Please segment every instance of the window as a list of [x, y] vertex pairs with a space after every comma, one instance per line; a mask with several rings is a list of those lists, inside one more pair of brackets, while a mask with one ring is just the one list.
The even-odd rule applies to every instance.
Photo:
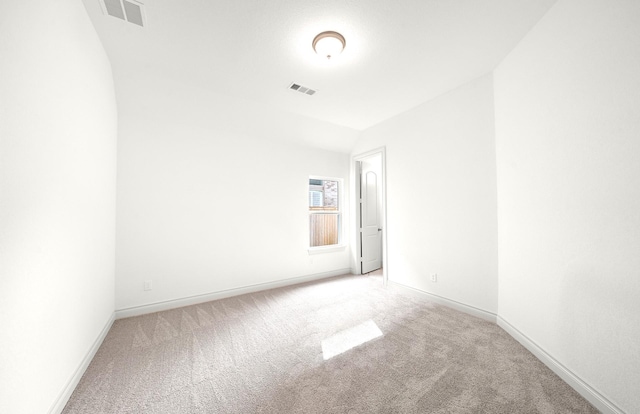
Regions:
[[310, 178], [308, 190], [309, 204], [310, 242], [310, 248], [329, 246], [335, 246], [341, 244], [341, 223], [342, 219], [341, 206], [342, 202], [341, 197], [342, 183], [342, 179], [332, 179]]

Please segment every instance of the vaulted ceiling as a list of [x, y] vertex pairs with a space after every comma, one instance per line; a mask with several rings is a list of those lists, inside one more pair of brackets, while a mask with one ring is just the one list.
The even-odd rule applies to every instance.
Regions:
[[[359, 130], [366, 128], [418, 105], [492, 70], [539, 20], [556, 0], [232, 0], [144, 0], [145, 26], [141, 27], [104, 14], [99, 0], [83, 0], [87, 10], [110, 58], [114, 73], [131, 77], [156, 77], [170, 79], [219, 96], [247, 100], [286, 112], [291, 112]], [[347, 46], [341, 55], [329, 62], [313, 53], [311, 44], [315, 35], [326, 30], [338, 31], [346, 37]], [[291, 81], [319, 90], [313, 97], [287, 89]]]

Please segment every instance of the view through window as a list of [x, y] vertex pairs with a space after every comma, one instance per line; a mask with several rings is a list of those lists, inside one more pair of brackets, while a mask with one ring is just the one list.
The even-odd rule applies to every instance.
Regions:
[[335, 245], [339, 244], [340, 240], [340, 224], [341, 218], [339, 194], [339, 181], [335, 179], [309, 179], [309, 205], [310, 227], [310, 247], [315, 247]]

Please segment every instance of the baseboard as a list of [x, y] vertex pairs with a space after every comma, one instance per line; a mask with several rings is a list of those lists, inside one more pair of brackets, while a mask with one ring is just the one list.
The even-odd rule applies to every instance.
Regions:
[[542, 362], [593, 405], [604, 414], [624, 414], [624, 411], [617, 406], [588, 384], [548, 353], [531, 339], [521, 332], [502, 317], [498, 316], [497, 320], [497, 324], [532, 353]]
[[79, 382], [99, 348], [103, 342], [115, 319], [115, 313], [112, 313], [110, 317], [100, 333], [77, 368], [56, 400], [52, 405], [48, 412], [50, 414], [57, 414], [61, 413]]
[[594, 406], [604, 414], [624, 414], [624, 411], [617, 406], [567, 368], [529, 338], [503, 318], [493, 313], [459, 302], [398, 283], [393, 281], [389, 281], [389, 286], [405, 293], [441, 304], [486, 320], [495, 323], [503, 329], [526, 348], [548, 367]]
[[212, 292], [204, 294], [157, 302], [149, 304], [125, 308], [116, 310], [115, 315], [116, 319], [120, 319], [135, 316], [182, 307], [235, 296], [297, 284], [326, 278], [344, 275], [351, 274], [351, 268], [345, 268], [332, 271], [285, 279], [272, 282], [262, 283], [236, 288]]
[[453, 300], [437, 295], [411, 287], [389, 280], [388, 283], [389, 287], [397, 289], [405, 293], [453, 308], [462, 312], [467, 313], [485, 320], [495, 323], [497, 322], [497, 315], [494, 313]]

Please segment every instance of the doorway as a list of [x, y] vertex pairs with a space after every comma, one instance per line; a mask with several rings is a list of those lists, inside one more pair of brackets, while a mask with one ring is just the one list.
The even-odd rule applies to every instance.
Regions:
[[354, 156], [352, 165], [354, 173], [355, 193], [355, 237], [356, 245], [354, 256], [356, 274], [378, 273], [382, 270], [384, 284], [387, 285], [388, 273], [386, 223], [386, 182], [385, 159], [385, 148], [381, 148]]

